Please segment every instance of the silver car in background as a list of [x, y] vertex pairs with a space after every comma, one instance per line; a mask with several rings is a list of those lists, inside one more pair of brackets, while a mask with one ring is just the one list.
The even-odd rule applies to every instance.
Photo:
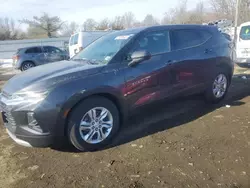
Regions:
[[62, 50], [56, 47], [50, 46], [32, 46], [34, 47], [30, 47], [22, 48], [18, 49], [16, 53], [13, 57], [13, 66], [15, 69], [19, 69], [23, 71], [27, 70], [33, 67], [41, 65], [58, 61], [66, 60], [70, 59], [69, 58], [68, 52]]

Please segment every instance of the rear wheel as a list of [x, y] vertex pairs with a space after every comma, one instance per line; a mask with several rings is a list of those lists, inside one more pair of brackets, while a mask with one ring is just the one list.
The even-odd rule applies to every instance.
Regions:
[[229, 77], [227, 73], [223, 71], [218, 72], [216, 75], [209, 85], [206, 91], [205, 96], [207, 101], [213, 103], [217, 103], [221, 101], [221, 100], [225, 98], [226, 94], [227, 94], [230, 83]]
[[71, 112], [68, 124], [68, 136], [70, 141], [78, 150], [83, 151], [92, 151], [100, 149], [110, 143], [112, 139], [117, 133], [120, 125], [119, 120], [119, 115], [118, 110], [114, 103], [106, 98], [102, 97], [94, 97], [85, 100], [80, 104]]
[[21, 67], [21, 71], [25, 71], [33, 67], [35, 67], [35, 64], [33, 62], [27, 61], [28, 62], [24, 62]]

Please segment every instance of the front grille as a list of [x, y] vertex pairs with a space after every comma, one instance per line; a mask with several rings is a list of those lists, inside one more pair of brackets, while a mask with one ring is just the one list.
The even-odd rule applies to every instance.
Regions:
[[10, 112], [7, 108], [3, 108], [5, 109], [2, 109], [2, 114], [4, 123], [11, 124], [9, 125], [16, 126], [16, 123], [13, 116], [12, 117], [11, 110]]
[[[8, 125], [16, 126], [16, 123], [13, 116], [12, 115], [11, 111], [1, 99], [0, 102], [0, 111], [2, 111], [2, 116], [4, 123], [6, 123]], [[12, 96], [10, 94], [4, 91], [2, 91], [1, 96], [2, 100], [3, 98], [8, 99]]]
[[8, 99], [12, 96], [10, 94], [4, 91], [2, 91], [2, 97], [6, 98], [7, 99]]
[[8, 124], [12, 124], [10, 125], [16, 126], [16, 123], [12, 115], [11, 116], [11, 112], [3, 112], [3, 114], [5, 117], [7, 121], [6, 123]]

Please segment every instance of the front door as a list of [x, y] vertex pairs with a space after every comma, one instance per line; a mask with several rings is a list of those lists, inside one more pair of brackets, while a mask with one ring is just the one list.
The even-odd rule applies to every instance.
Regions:
[[[159, 81], [159, 78], [166, 80], [165, 87], [172, 87], [169, 85], [167, 85], [168, 76], [168, 72], [166, 68], [166, 61], [165, 56], [170, 50], [169, 32], [165, 30], [158, 31], [153, 31], [145, 33], [138, 37], [129, 51], [128, 58], [133, 52], [142, 50], [147, 51], [151, 54], [151, 58], [140, 63], [133, 67], [125, 66], [125, 77], [126, 85], [124, 93], [127, 99], [127, 104], [132, 108], [153, 102], [162, 98], [162, 88]], [[129, 57], [128, 60], [125, 64], [129, 63]]]
[[49, 46], [45, 46], [44, 48], [43, 46], [44, 52], [44, 54], [46, 59], [46, 63], [50, 63], [53, 62], [64, 60], [64, 56], [61, 50], [55, 47]]

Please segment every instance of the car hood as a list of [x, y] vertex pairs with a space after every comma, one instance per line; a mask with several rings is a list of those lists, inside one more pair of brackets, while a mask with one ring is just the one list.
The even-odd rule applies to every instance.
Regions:
[[28, 87], [31, 87], [35, 85], [42, 85], [45, 87], [49, 87], [52, 85], [54, 85], [68, 81], [72, 79], [76, 79], [100, 72], [103, 65], [93, 65], [86, 62], [74, 61], [62, 61], [60, 62], [52, 63], [45, 65], [39, 66], [26, 71], [19, 74], [10, 79], [4, 86], [2, 90], [6, 93], [11, 94]]

